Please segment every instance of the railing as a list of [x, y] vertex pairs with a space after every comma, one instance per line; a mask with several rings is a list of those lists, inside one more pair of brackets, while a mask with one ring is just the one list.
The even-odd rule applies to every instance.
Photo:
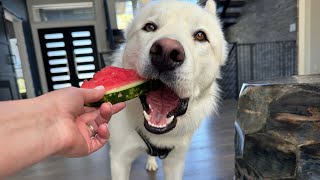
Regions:
[[[220, 81], [220, 85], [223, 91], [223, 97], [226, 99], [233, 98], [237, 98], [239, 92], [243, 83], [254, 80], [259, 80], [274, 79], [278, 77], [297, 75], [297, 58], [296, 60], [297, 52], [296, 41], [282, 41], [280, 42], [252, 43], [240, 44], [231, 44], [231, 46], [227, 63], [222, 69], [222, 80]], [[234, 88], [237, 92], [235, 94]]]
[[237, 76], [238, 74], [237, 69], [238, 71], [237, 56], [237, 44], [235, 43], [231, 44], [229, 44], [229, 51], [228, 58], [226, 63], [221, 69], [221, 76], [222, 78], [218, 80], [221, 90], [223, 99], [232, 99], [237, 98], [238, 94], [238, 81]]

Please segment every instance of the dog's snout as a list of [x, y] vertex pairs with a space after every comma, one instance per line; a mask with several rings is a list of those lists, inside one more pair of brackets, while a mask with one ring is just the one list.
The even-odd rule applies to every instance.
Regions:
[[184, 62], [185, 58], [185, 53], [183, 47], [177, 40], [166, 38], [162, 38], [153, 43], [153, 44], [150, 50], [151, 63], [161, 72], [162, 71], [172, 70], [179, 66]]

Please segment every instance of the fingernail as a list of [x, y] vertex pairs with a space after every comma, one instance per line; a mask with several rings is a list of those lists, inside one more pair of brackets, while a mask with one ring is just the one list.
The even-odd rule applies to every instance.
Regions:
[[109, 104], [111, 110], [111, 114], [113, 114], [112, 104], [110, 102], [106, 102]]
[[104, 86], [101, 85], [94, 88], [95, 89], [99, 90], [100, 89], [104, 89]]

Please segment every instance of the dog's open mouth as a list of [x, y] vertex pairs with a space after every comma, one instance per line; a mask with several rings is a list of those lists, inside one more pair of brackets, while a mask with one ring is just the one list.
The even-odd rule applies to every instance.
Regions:
[[152, 133], [157, 134], [163, 134], [168, 132], [175, 128], [177, 123], [177, 117], [182, 115], [186, 113], [188, 106], [189, 98], [182, 99], [166, 86], [162, 84], [159, 89], [152, 91], [144, 95], [140, 96], [140, 100], [142, 104], [143, 108], [143, 113], [145, 118], [144, 125], [147, 130]]

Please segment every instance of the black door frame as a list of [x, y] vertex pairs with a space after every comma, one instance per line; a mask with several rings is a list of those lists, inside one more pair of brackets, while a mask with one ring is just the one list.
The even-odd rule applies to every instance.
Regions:
[[[45, 33], [46, 34], [55, 33], [62, 33], [64, 36], [62, 40], [65, 42], [65, 47], [63, 50], [66, 50], [66, 57], [60, 57], [63, 58], [67, 58], [69, 67], [70, 75], [70, 81], [67, 81], [68, 83], [72, 83], [70, 84], [75, 87], [79, 87], [79, 82], [81, 82], [77, 75], [75, 57], [87, 56], [89, 54], [81, 55], [77, 55], [77, 56], [73, 53], [74, 47], [72, 43], [75, 39], [71, 36], [71, 32], [78, 31], [89, 31], [91, 35], [90, 36], [89, 38], [87, 37], [84, 39], [90, 39], [93, 43], [91, 45], [81, 46], [81, 48], [90, 47], [94, 51], [89, 55], [94, 57], [95, 72], [99, 70], [98, 55], [95, 35], [94, 26], [81, 26], [79, 27], [54, 28], [42, 29], [38, 29], [40, 44], [43, 60], [43, 61], [45, 68], [46, 78], [48, 86], [48, 91], [53, 91], [53, 85], [56, 84], [52, 81], [51, 77], [49, 59], [53, 59], [52, 58], [48, 56], [47, 51], [46, 43], [51, 41], [49, 40], [44, 38]], [[50, 50], [62, 50], [61, 48], [50, 48]], [[75, 40], [80, 40], [84, 38], [76, 38], [77, 39]], [[55, 60], [58, 57], [54, 57]], [[66, 83], [66, 81], [64, 82], [61, 83]]]

